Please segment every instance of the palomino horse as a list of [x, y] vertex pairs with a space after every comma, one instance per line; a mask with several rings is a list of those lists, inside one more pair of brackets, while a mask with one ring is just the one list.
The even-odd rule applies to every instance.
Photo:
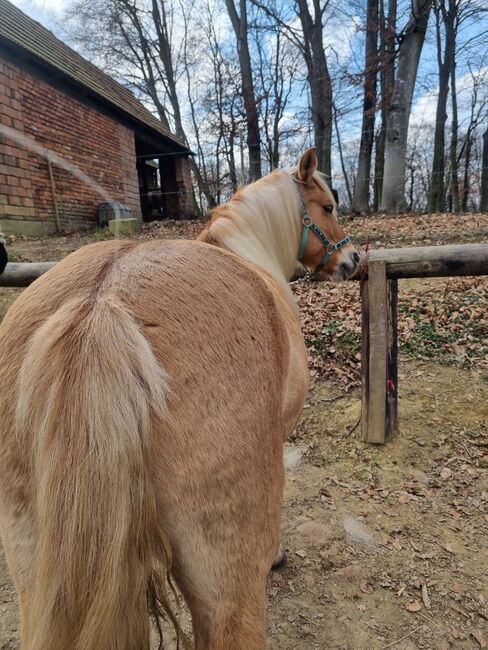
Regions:
[[144, 650], [150, 647], [150, 617], [158, 624], [166, 602], [167, 578], [172, 575], [189, 605], [197, 650], [256, 650], [265, 648], [265, 585], [278, 546], [284, 474], [282, 456], [284, 439], [292, 432], [307, 393], [307, 357], [288, 281], [301, 263], [319, 278], [345, 279], [355, 270], [359, 257], [337, 224], [333, 196], [316, 172], [315, 151], [305, 152], [295, 172], [277, 171], [237, 193], [228, 204], [218, 207], [199, 241], [112, 241], [89, 245], [72, 254], [27, 288], [8, 312], [0, 329], [0, 533], [20, 605], [22, 649], [29, 650]]

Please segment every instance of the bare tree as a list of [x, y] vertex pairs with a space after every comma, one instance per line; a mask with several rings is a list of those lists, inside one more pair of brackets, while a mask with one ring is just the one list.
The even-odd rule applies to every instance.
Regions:
[[388, 0], [388, 14], [385, 14], [384, 0], [379, 0], [379, 19], [380, 41], [379, 63], [380, 69], [381, 105], [381, 126], [375, 139], [375, 174], [373, 208], [374, 212], [378, 210], [381, 198], [384, 172], [386, 133], [387, 109], [390, 103], [394, 82], [395, 47], [396, 43], [397, 0]]
[[360, 213], [369, 213], [369, 195], [372, 153], [374, 138], [374, 131], [376, 104], [376, 84], [378, 56], [377, 48], [378, 32], [378, 0], [368, 0], [367, 5], [364, 86], [362, 129], [359, 153], [357, 174], [352, 205], [353, 212]]
[[451, 125], [450, 160], [451, 194], [451, 211], [459, 212], [461, 207], [460, 201], [457, 148], [458, 142], [458, 127], [459, 129], [456, 83], [456, 62], [455, 56], [451, 70], [451, 108], [452, 112]]
[[[439, 86], [436, 115], [433, 164], [432, 169], [430, 200], [430, 212], [443, 212], [445, 194], [444, 189], [445, 165], [445, 123], [447, 119], [447, 114], [446, 110], [449, 90], [449, 82], [451, 78], [451, 72], [454, 68], [458, 14], [460, 0], [444, 0], [434, 0], [433, 5], [435, 18], [439, 80]], [[442, 50], [442, 24], [444, 28], [444, 54]]]
[[[258, 54], [259, 64], [256, 76], [259, 82], [258, 92], [261, 98], [260, 107], [260, 114], [265, 142], [264, 149], [268, 166], [271, 171], [279, 166], [280, 158], [280, 149], [285, 141], [297, 134], [298, 128], [296, 124], [283, 124], [285, 114], [295, 83], [297, 70], [296, 51], [283, 36], [281, 28], [275, 21], [270, 24], [259, 25], [255, 31], [256, 41], [255, 46]], [[262, 38], [265, 33], [267, 38]]]
[[236, 36], [242, 83], [242, 88], [247, 124], [247, 142], [249, 154], [249, 175], [251, 181], [261, 178], [261, 144], [258, 114], [254, 90], [253, 75], [248, 39], [247, 0], [239, 0], [240, 16], [237, 12], [234, 0], [226, 0], [226, 5]]
[[412, 8], [409, 22], [401, 37], [398, 56], [398, 66], [391, 101], [387, 111], [387, 123], [384, 176], [380, 209], [389, 212], [397, 212], [405, 207], [405, 175], [408, 126], [419, 60], [424, 41], [431, 8], [432, 0], [412, 0]]
[[310, 91], [310, 107], [314, 130], [314, 143], [316, 147], [318, 160], [318, 167], [331, 182], [331, 153], [333, 120], [332, 83], [323, 41], [324, 23], [324, 16], [331, 0], [311, 0], [312, 13], [306, 0], [296, 0], [294, 7], [302, 29], [297, 29], [295, 21], [289, 15], [286, 19], [282, 16], [283, 4], [272, 0], [251, 0], [254, 4], [274, 20], [282, 27], [284, 35], [295, 45], [302, 55], [306, 66], [308, 83]]
[[342, 171], [349, 205], [350, 207], [352, 204], [353, 198], [350, 186], [349, 176], [347, 170], [344, 158], [343, 150], [339, 127], [338, 126], [338, 112], [335, 106], [334, 108], [334, 123], [336, 134], [337, 143]]
[[486, 76], [477, 71], [470, 70], [472, 82], [471, 101], [469, 121], [464, 140], [460, 151], [459, 158], [464, 158], [464, 164], [463, 181], [461, 191], [461, 210], [464, 212], [468, 210], [468, 202], [471, 191], [471, 170], [473, 146], [475, 142], [475, 137], [476, 131], [480, 124], [484, 122], [488, 115], [487, 101], [483, 101], [484, 97], [480, 100], [480, 95], [485, 88], [486, 84]]
[[[70, 22], [72, 38], [96, 59], [102, 55], [105, 69], [151, 100], [157, 109], [160, 118], [165, 125], [170, 126], [176, 135], [188, 145], [188, 139], [183, 122], [177, 83], [180, 72], [177, 68], [172, 40], [172, 22], [174, 6], [166, 0], [148, 0], [138, 3], [131, 0], [106, 0], [96, 3], [86, 0], [73, 0], [67, 13]], [[195, 160], [191, 156], [190, 163], [193, 174], [209, 206], [215, 205], [215, 200]], [[189, 35], [185, 29], [184, 40]]]

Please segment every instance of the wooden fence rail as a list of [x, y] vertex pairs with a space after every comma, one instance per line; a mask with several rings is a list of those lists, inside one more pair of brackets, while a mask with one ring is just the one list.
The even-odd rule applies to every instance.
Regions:
[[[381, 444], [398, 431], [397, 299], [398, 291], [398, 279], [407, 278], [474, 276], [488, 275], [488, 243], [373, 250], [364, 255], [360, 271], [351, 279], [362, 281], [362, 339], [361, 346], [362, 368], [362, 429], [366, 442]], [[53, 266], [54, 262], [37, 263], [9, 263], [0, 278], [0, 287], [25, 287]]]
[[55, 262], [40, 262], [38, 263], [8, 263], [4, 271], [0, 276], [0, 287], [25, 287], [29, 285], [35, 280], [55, 265]]
[[467, 244], [463, 245], [390, 249], [371, 251], [366, 255], [363, 272], [358, 274], [354, 279], [364, 280], [362, 287], [362, 431], [366, 442], [381, 444], [398, 432], [398, 369], [397, 312], [398, 278], [414, 278], [488, 275], [488, 244]]

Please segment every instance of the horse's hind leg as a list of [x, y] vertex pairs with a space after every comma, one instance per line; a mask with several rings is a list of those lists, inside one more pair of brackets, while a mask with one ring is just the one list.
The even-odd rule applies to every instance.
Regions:
[[283, 469], [280, 456], [267, 477], [244, 472], [232, 490], [215, 489], [213, 498], [203, 498], [196, 513], [194, 501], [192, 516], [185, 521], [185, 529], [172, 536], [174, 555], [174, 576], [191, 610], [195, 640], [197, 650], [264, 650], [266, 643], [266, 588], [267, 578], [279, 544], [282, 500]]
[[266, 606], [265, 583], [257, 582], [251, 590], [245, 595], [233, 593], [228, 593], [223, 597], [211, 603], [207, 602], [190, 601], [195, 642], [195, 650], [264, 650], [266, 643]]
[[7, 563], [16, 591], [19, 605], [20, 617], [21, 648], [28, 647], [29, 617], [30, 601], [33, 585], [33, 561], [35, 545], [34, 523], [26, 512], [21, 512], [19, 508], [5, 508], [2, 514], [2, 532], [1, 539]]

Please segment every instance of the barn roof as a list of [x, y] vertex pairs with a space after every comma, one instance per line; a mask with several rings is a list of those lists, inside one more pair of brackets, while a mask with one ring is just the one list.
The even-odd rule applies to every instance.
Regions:
[[188, 147], [174, 135], [127, 89], [85, 59], [54, 36], [54, 34], [6, 0], [0, 0], [0, 45], [7, 45], [19, 50], [36, 65], [55, 72], [68, 80], [86, 94], [91, 95], [117, 112], [125, 115], [159, 136], [163, 136], [178, 151], [190, 153]]

